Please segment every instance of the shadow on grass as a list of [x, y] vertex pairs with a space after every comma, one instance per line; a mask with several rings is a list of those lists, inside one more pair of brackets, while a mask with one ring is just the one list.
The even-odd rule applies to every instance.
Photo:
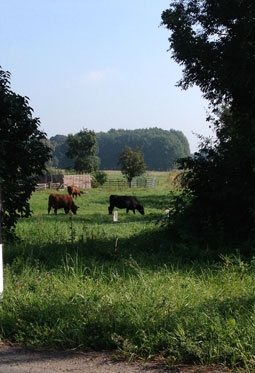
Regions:
[[[51, 213], [52, 214], [43, 214], [31, 216], [28, 221], [34, 224], [38, 222], [41, 218], [46, 222], [52, 222], [52, 224], [57, 222], [61, 222], [70, 223], [71, 219], [73, 222], [90, 224], [90, 225], [113, 224], [113, 214], [109, 216], [108, 210], [103, 213], [98, 212], [92, 213], [87, 213], [89, 214], [84, 213], [75, 215], [71, 214], [65, 214], [64, 212], [60, 212], [56, 215]], [[123, 209], [118, 211], [118, 222], [115, 224], [138, 222], [138, 223], [145, 222], [150, 222], [158, 219], [161, 215], [150, 213], [142, 215], [138, 212], [134, 213], [130, 211], [127, 215], [126, 211]]]
[[171, 197], [172, 196], [163, 194], [164, 195], [150, 195], [139, 197], [140, 202], [144, 205], [145, 209], [148, 208], [160, 209], [161, 210], [167, 208], [171, 199]]
[[59, 242], [59, 236], [57, 242], [36, 243], [19, 242], [5, 245], [4, 256], [4, 263], [12, 265], [16, 261], [20, 262], [21, 267], [26, 263], [32, 266], [36, 263], [40, 265], [43, 269], [50, 270], [58, 268], [65, 262], [67, 257], [74, 260], [78, 258], [80, 264], [89, 268], [100, 266], [104, 268], [117, 266], [119, 270], [124, 263], [132, 258], [137, 263], [141, 269], [157, 269], [163, 266], [167, 266], [171, 267], [175, 265], [185, 268], [194, 267], [194, 263], [206, 263], [213, 262], [218, 259], [220, 253], [212, 249], [208, 249], [202, 250], [198, 247], [181, 244], [176, 244], [171, 238], [168, 231], [154, 225], [147, 228], [147, 222], [139, 233], [132, 233], [132, 227], [131, 225], [129, 237], [121, 238], [119, 231], [123, 226], [112, 223], [111, 224], [114, 231], [110, 233], [104, 228], [104, 224], [92, 226], [84, 226], [82, 233], [75, 233], [63, 242]]

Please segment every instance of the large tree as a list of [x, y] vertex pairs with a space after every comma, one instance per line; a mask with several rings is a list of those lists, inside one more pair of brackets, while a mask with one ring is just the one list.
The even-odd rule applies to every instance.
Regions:
[[67, 138], [67, 143], [69, 148], [66, 154], [69, 158], [74, 159], [74, 169], [78, 171], [83, 172], [91, 173], [97, 170], [99, 166], [99, 159], [96, 155], [97, 151], [97, 147], [96, 136], [95, 132], [87, 129], [83, 129], [75, 135], [69, 134]]
[[32, 192], [34, 191], [37, 180], [37, 176], [41, 175], [49, 158], [50, 151], [46, 143], [46, 138], [45, 134], [39, 130], [40, 122], [38, 118], [33, 118], [32, 114], [33, 110], [28, 104], [28, 98], [19, 95], [11, 91], [10, 86], [10, 73], [3, 71], [0, 67], [0, 186], [2, 193], [2, 208], [1, 214], [2, 226], [6, 234], [10, 236], [14, 236], [14, 229], [19, 217], [27, 217], [31, 215], [29, 200]]
[[189, 207], [193, 221], [197, 223], [198, 229], [205, 228], [219, 232], [223, 237], [234, 238], [246, 238], [255, 236], [255, 196], [254, 192], [255, 178], [255, 28], [255, 2], [251, 0], [179, 0], [171, 2], [169, 9], [162, 13], [162, 22], [171, 32], [169, 40], [173, 59], [183, 67], [183, 77], [177, 84], [184, 89], [194, 85], [200, 87], [204, 97], [209, 101], [211, 112], [209, 119], [214, 125], [216, 137], [214, 141], [205, 140], [200, 143], [200, 151], [192, 158], [186, 158], [180, 162], [180, 167], [185, 170], [183, 181], [183, 186], [192, 193], [193, 201]]
[[145, 172], [146, 166], [144, 162], [144, 156], [142, 152], [138, 149], [136, 149], [132, 150], [129, 146], [126, 146], [119, 156], [119, 163], [121, 167], [121, 171], [126, 177], [128, 181], [130, 187], [131, 187], [131, 183], [133, 178], [141, 175]]
[[212, 105], [217, 108], [219, 104], [229, 104], [237, 111], [248, 112], [252, 109], [254, 114], [254, 92], [255, 88], [254, 63], [255, 28], [254, 24], [255, 4], [253, 0], [178, 0], [172, 2], [170, 8], [162, 13], [163, 24], [172, 32], [169, 40], [173, 59], [183, 66], [183, 77], [177, 85], [185, 89], [193, 85], [199, 86], [205, 98], [209, 100]]

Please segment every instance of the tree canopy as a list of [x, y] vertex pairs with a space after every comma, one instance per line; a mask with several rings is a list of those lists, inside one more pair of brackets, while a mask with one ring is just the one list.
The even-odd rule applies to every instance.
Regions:
[[95, 132], [87, 129], [83, 129], [78, 133], [74, 135], [70, 134], [68, 135], [67, 140], [68, 149], [66, 153], [67, 157], [74, 159], [74, 169], [78, 171], [90, 173], [96, 171], [99, 166], [99, 159], [96, 155], [97, 151], [97, 147], [96, 136]]
[[2, 200], [3, 210], [1, 213], [4, 232], [8, 235], [13, 235], [15, 225], [19, 217], [28, 217], [31, 213], [29, 202], [30, 197], [35, 188], [37, 181], [37, 176], [41, 175], [50, 156], [50, 151], [46, 142], [46, 135], [39, 130], [40, 120], [32, 117], [32, 111], [27, 97], [23, 97], [11, 91], [10, 86], [10, 73], [3, 71], [0, 67], [0, 101], [1, 105], [0, 114], [0, 185], [2, 192]]
[[254, 238], [255, 208], [255, 197], [254, 193], [255, 177], [255, 74], [254, 70], [255, 62], [255, 4], [253, 0], [222, 0], [221, 2], [213, 0], [178, 0], [171, 3], [170, 8], [162, 13], [162, 22], [171, 32], [169, 40], [173, 59], [183, 66], [183, 76], [178, 85], [185, 89], [196, 84], [201, 90], [204, 96], [209, 102], [211, 113], [208, 119], [213, 123], [216, 136], [215, 140], [202, 139], [199, 152], [195, 153], [194, 157], [183, 159], [180, 163], [180, 167], [186, 171], [182, 181], [184, 187], [192, 193], [193, 201], [189, 206], [189, 214], [200, 232], [214, 232], [214, 237], [224, 237], [229, 240]]
[[[98, 156], [100, 159], [100, 169], [105, 170], [114, 169], [120, 169], [118, 162], [119, 155], [126, 145], [134, 148], [141, 147], [148, 169], [153, 170], [169, 170], [174, 167], [176, 159], [182, 157], [187, 157], [190, 153], [189, 144], [186, 138], [181, 131], [173, 130], [165, 130], [158, 128], [147, 128], [149, 129], [125, 130], [120, 129], [118, 130], [112, 129], [107, 132], [100, 132], [96, 134], [98, 150]], [[74, 161], [66, 156], [68, 149], [67, 136], [59, 135], [49, 138], [54, 147], [53, 154], [53, 166], [60, 168], [74, 168]]]
[[162, 13], [162, 23], [172, 32], [169, 40], [173, 59], [183, 66], [183, 77], [178, 84], [185, 89], [193, 85], [199, 86], [205, 98], [218, 108], [219, 104], [230, 104], [238, 110], [249, 110], [249, 106], [254, 103], [254, 46], [255, 34], [254, 23], [255, 3], [251, 0], [224, 0], [220, 1], [210, 0], [178, 0], [171, 3], [171, 7]]
[[125, 175], [127, 179], [130, 186], [133, 178], [141, 175], [145, 172], [146, 168], [146, 166], [144, 162], [144, 156], [140, 149], [136, 149], [132, 150], [129, 146], [126, 146], [119, 156], [119, 163], [121, 167], [121, 171], [123, 175]]
[[99, 149], [99, 156], [101, 160], [101, 169], [119, 169], [118, 160], [119, 155], [126, 145], [134, 149], [138, 148], [142, 149], [146, 165], [149, 170], [161, 170], [159, 171], [169, 170], [173, 168], [177, 158], [188, 156], [190, 152], [188, 141], [181, 131], [172, 130], [164, 130], [156, 127], [154, 128], [130, 130], [117, 129], [119, 130], [112, 129], [107, 132], [101, 132], [97, 134], [97, 138]]
[[53, 150], [52, 151], [52, 162], [51, 166], [63, 169], [73, 168], [74, 166], [74, 160], [68, 157], [67, 157], [66, 153], [68, 152], [69, 148], [67, 141], [67, 136], [63, 135], [58, 135], [51, 137], [49, 140], [52, 145]]

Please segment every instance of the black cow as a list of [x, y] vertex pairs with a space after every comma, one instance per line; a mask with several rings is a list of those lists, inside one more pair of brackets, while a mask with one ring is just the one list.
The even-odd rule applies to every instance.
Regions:
[[144, 214], [144, 208], [137, 199], [136, 197], [132, 196], [125, 196], [115, 195], [111, 195], [109, 199], [110, 205], [108, 208], [109, 212], [111, 215], [114, 208], [114, 207], [121, 208], [119, 209], [126, 208], [126, 209], [127, 214], [130, 211], [128, 210], [132, 210], [135, 215], [135, 210], [138, 210], [143, 216]]

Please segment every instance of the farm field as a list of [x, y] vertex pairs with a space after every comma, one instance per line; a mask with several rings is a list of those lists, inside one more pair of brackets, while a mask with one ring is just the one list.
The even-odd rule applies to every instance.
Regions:
[[[195, 247], [175, 243], [168, 233], [158, 222], [162, 217], [170, 199], [169, 191], [173, 186], [167, 182], [167, 176], [158, 187], [150, 189], [108, 190], [104, 188], [92, 189], [74, 201], [80, 207], [77, 215], [65, 215], [61, 209], [57, 215], [47, 213], [49, 191], [34, 192], [31, 199], [33, 214], [30, 218], [19, 221], [17, 228], [18, 242], [4, 244], [4, 296], [0, 304], [0, 339], [35, 347], [47, 347], [59, 349], [102, 350], [116, 350], [119, 357], [130, 359], [141, 358], [148, 359], [160, 356], [169, 364], [186, 363], [211, 364], [220, 363], [250, 372], [255, 366], [255, 287], [254, 260], [245, 261], [238, 255], [212, 255], [208, 246], [202, 251]], [[135, 194], [145, 207], [145, 216], [118, 210], [119, 221], [114, 223], [111, 215], [107, 215], [109, 194]]]

